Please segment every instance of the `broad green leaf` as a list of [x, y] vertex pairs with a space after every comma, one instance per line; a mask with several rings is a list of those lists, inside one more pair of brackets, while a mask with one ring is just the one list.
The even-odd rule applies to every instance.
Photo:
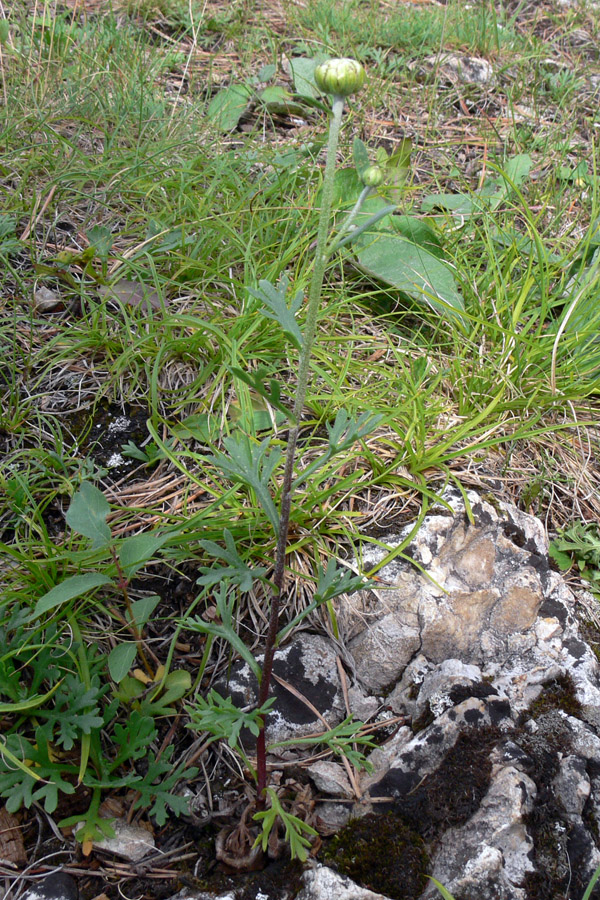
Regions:
[[163, 685], [159, 686], [158, 691], [152, 695], [149, 700], [143, 701], [140, 708], [142, 712], [146, 712], [151, 715], [168, 715], [172, 713], [172, 704], [181, 699], [191, 687], [191, 674], [186, 670], [176, 670], [168, 674]]
[[50, 590], [38, 600], [34, 611], [30, 619], [35, 618], [73, 599], [80, 597], [98, 587], [112, 583], [110, 578], [100, 573], [88, 573], [82, 575], [72, 576]]
[[260, 68], [257, 74], [257, 80], [260, 82], [265, 82], [269, 80], [274, 77], [277, 71], [277, 68], [275, 64], [268, 64]]
[[374, 236], [368, 233], [361, 238], [359, 246], [355, 250], [357, 260], [356, 265], [360, 270], [419, 301], [424, 302], [443, 314], [457, 316], [464, 310], [464, 303], [457, 289], [452, 269], [446, 264], [428, 251], [399, 235], [379, 233]]
[[455, 194], [445, 193], [443, 194], [432, 194], [424, 197], [421, 203], [421, 209], [426, 212], [431, 212], [439, 209], [446, 210], [456, 215], [469, 216], [476, 212], [482, 211], [486, 206], [480, 202], [477, 202], [477, 195], [474, 194], [470, 197], [464, 194]]
[[386, 162], [390, 167], [404, 169], [410, 167], [410, 159], [412, 151], [412, 141], [408, 138], [404, 138], [399, 145], [389, 157]]
[[286, 100], [291, 100], [291, 95], [284, 87], [277, 85], [271, 85], [260, 91], [259, 98], [261, 102], [267, 105], [272, 104], [285, 104]]
[[296, 93], [303, 97], [316, 98], [320, 95], [314, 79], [314, 71], [319, 62], [317, 58], [298, 57], [289, 60], [290, 64], [291, 73]]
[[234, 84], [222, 90], [211, 100], [207, 112], [208, 118], [214, 121], [221, 131], [228, 132], [235, 128], [246, 109], [253, 92], [249, 86], [244, 84]]
[[103, 493], [90, 482], [84, 481], [73, 497], [66, 515], [66, 522], [75, 532], [91, 539], [93, 549], [102, 547], [111, 542], [111, 531], [106, 519], [110, 511], [110, 507]]
[[532, 167], [533, 161], [529, 154], [520, 154], [509, 159], [504, 168], [505, 175], [517, 186], [520, 186], [527, 177]]
[[110, 229], [103, 225], [95, 225], [87, 230], [86, 235], [90, 245], [94, 247], [100, 259], [106, 259], [112, 247], [114, 240], [114, 235]]
[[125, 539], [120, 546], [119, 551], [119, 560], [126, 576], [130, 578], [147, 562], [154, 556], [156, 552], [168, 539], [168, 535], [163, 535], [148, 533], [133, 536]]
[[387, 220], [393, 229], [413, 243], [422, 247], [438, 258], [443, 259], [443, 250], [437, 232], [424, 220], [417, 217], [405, 215], [393, 215]]
[[125, 642], [116, 646], [110, 653], [108, 657], [108, 666], [110, 675], [113, 681], [119, 684], [128, 673], [137, 655], [137, 644], [134, 642]]
[[[335, 174], [332, 204], [332, 209], [350, 207], [355, 204], [363, 188], [362, 183], [354, 166], [337, 170]], [[321, 201], [318, 196], [317, 204]]]
[[141, 598], [131, 603], [131, 611], [133, 618], [133, 623], [138, 629], [142, 629], [149, 619], [159, 602], [161, 598], [156, 595]]
[[173, 434], [177, 437], [185, 440], [190, 438], [201, 443], [210, 444], [214, 443], [219, 436], [220, 428], [216, 416], [211, 416], [202, 412], [202, 414], [193, 414], [187, 417], [173, 427]]
[[355, 136], [353, 144], [353, 159], [357, 174], [361, 177], [366, 169], [370, 166], [370, 162], [367, 148], [363, 141], [359, 138]]

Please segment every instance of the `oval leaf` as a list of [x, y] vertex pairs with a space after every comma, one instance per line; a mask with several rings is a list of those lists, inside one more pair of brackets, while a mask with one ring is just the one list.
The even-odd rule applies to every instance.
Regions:
[[247, 107], [249, 100], [253, 93], [251, 88], [243, 84], [234, 84], [222, 90], [211, 100], [207, 112], [208, 117], [216, 123], [220, 130], [225, 132], [234, 130]]
[[97, 587], [111, 583], [111, 579], [99, 573], [89, 573], [82, 575], [78, 575], [67, 579], [60, 584], [54, 587], [38, 600], [31, 618], [35, 618], [69, 601], [85, 594]]
[[112, 650], [108, 657], [108, 666], [110, 675], [113, 681], [119, 684], [129, 672], [137, 654], [137, 645], [133, 642], [126, 642], [119, 645]]
[[68, 524], [75, 532], [91, 539], [93, 548], [103, 547], [111, 541], [111, 531], [106, 521], [107, 516], [110, 511], [110, 507], [103, 493], [90, 482], [84, 481], [73, 497], [66, 515], [66, 520]]
[[361, 238], [361, 245], [356, 251], [359, 268], [368, 274], [407, 294], [421, 302], [425, 302], [443, 314], [458, 315], [464, 310], [463, 300], [458, 292], [451, 268], [445, 263], [421, 247], [407, 240], [401, 235], [371, 234], [367, 232], [368, 243], [365, 242], [365, 237]]
[[168, 536], [149, 533], [138, 535], [125, 539], [121, 545], [119, 551], [119, 559], [125, 575], [129, 578], [142, 566], [152, 558], [160, 547], [168, 540]]

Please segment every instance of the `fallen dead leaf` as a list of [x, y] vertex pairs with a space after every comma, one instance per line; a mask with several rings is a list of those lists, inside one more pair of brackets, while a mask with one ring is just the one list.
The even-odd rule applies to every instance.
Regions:
[[161, 309], [163, 304], [156, 290], [133, 280], [124, 279], [120, 279], [112, 285], [102, 286], [98, 289], [101, 296], [115, 299], [126, 305], [134, 307], [141, 306], [148, 312]]

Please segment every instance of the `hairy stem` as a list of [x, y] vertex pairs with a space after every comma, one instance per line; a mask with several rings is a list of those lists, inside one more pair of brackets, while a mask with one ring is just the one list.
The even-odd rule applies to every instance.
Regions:
[[[280, 607], [285, 574], [285, 561], [292, 501], [292, 481], [300, 422], [309, 380], [311, 353], [316, 334], [318, 314], [326, 265], [329, 255], [327, 244], [332, 203], [337, 150], [345, 99], [336, 95], [333, 100], [325, 169], [322, 188], [322, 201], [319, 220], [314, 266], [308, 293], [308, 308], [299, 363], [296, 394], [293, 411], [293, 420], [295, 424], [291, 427], [288, 440], [283, 480], [277, 544], [269, 622], [258, 702], [259, 707], [265, 703], [269, 696], [273, 661], [279, 624]], [[257, 784], [258, 806], [264, 806], [267, 783], [265, 732], [266, 717], [263, 716], [257, 741]]]

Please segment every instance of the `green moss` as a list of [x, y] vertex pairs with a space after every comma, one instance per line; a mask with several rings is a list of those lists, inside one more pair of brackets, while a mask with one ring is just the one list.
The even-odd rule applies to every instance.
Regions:
[[582, 718], [582, 707], [576, 696], [575, 685], [570, 675], [566, 673], [545, 684], [541, 694], [532, 704], [529, 710], [529, 717], [536, 719], [550, 711], [559, 709], [576, 718]]
[[353, 820], [331, 841], [323, 855], [325, 860], [334, 864], [340, 873], [346, 875], [366, 888], [386, 895], [394, 900], [415, 900], [425, 888], [428, 859], [423, 840], [395, 813], [389, 812], [384, 815], [369, 814], [359, 819]]

